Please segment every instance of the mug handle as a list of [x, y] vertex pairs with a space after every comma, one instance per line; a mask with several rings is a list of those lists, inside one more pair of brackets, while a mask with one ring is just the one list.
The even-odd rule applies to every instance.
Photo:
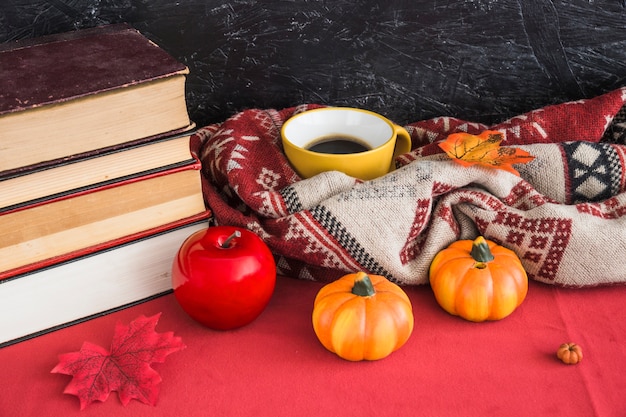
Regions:
[[404, 127], [394, 124], [394, 129], [396, 133], [396, 142], [393, 156], [390, 168], [390, 172], [396, 169], [395, 164], [395, 159], [400, 155], [411, 151], [412, 144], [411, 137], [407, 130]]

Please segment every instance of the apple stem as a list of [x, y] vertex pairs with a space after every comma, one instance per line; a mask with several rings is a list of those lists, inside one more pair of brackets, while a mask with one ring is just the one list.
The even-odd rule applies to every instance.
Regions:
[[241, 237], [241, 233], [239, 230], [235, 230], [222, 244], [221, 247], [226, 249], [227, 248], [228, 248], [232, 245], [230, 245], [233, 239]]

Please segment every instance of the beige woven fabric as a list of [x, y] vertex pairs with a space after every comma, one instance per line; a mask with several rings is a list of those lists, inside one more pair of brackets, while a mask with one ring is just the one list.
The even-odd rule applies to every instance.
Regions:
[[[295, 277], [327, 281], [357, 270], [383, 275], [403, 285], [427, 284], [429, 264], [436, 253], [457, 239], [472, 239], [479, 234], [516, 251], [531, 279], [564, 286], [590, 286], [626, 282], [626, 146], [616, 142], [620, 142], [621, 125], [614, 123], [626, 100], [626, 90], [620, 89], [597, 98], [543, 108], [490, 127], [451, 118], [439, 118], [406, 125], [414, 141], [414, 151], [399, 158], [400, 169], [373, 181], [363, 182], [337, 172], [330, 172], [302, 181], [290, 167], [282, 152], [279, 131], [283, 122], [293, 114], [316, 106], [303, 106], [281, 110], [247, 110], [222, 123], [200, 129], [197, 136], [203, 144], [201, 157], [208, 182], [207, 201], [218, 223], [244, 226], [258, 233], [268, 244], [277, 258], [280, 273]], [[454, 132], [464, 131], [476, 134], [488, 128], [501, 131], [507, 136], [504, 145], [523, 147], [536, 157], [530, 164], [516, 165], [521, 177], [503, 171], [476, 167], [463, 167], [449, 159], [438, 148], [436, 143]]]

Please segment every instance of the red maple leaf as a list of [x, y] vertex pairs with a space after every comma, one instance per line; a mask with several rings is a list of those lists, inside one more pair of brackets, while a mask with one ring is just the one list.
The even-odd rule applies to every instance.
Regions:
[[94, 401], [106, 401], [111, 391], [117, 391], [122, 405], [127, 405], [132, 398], [147, 404], [155, 405], [159, 392], [160, 375], [151, 367], [151, 363], [163, 363], [167, 355], [186, 348], [180, 337], [174, 337], [172, 332], [158, 333], [154, 330], [161, 314], [161, 312], [151, 317], [140, 316], [128, 325], [117, 323], [111, 345], [110, 351], [89, 342], [84, 342], [79, 351], [59, 355], [59, 364], [50, 372], [72, 375], [72, 380], [65, 388], [64, 393], [78, 396], [81, 410]]

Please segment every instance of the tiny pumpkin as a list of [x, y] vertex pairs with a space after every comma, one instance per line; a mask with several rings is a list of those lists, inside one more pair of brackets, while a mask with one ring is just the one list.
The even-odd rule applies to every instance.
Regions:
[[429, 278], [432, 290], [439, 305], [450, 314], [459, 316], [469, 321], [480, 322], [487, 320], [499, 320], [511, 314], [525, 299], [528, 289], [528, 280], [527, 275], [517, 255], [511, 250], [479, 236], [474, 240], [458, 240], [437, 254], [430, 265]]
[[319, 340], [326, 349], [349, 361], [376, 360], [386, 357], [406, 343], [412, 333], [414, 322], [411, 303], [406, 293], [397, 285], [380, 275], [369, 275], [363, 272], [358, 272], [343, 276], [337, 280], [322, 287], [315, 298], [312, 319], [314, 330]]
[[577, 364], [582, 360], [583, 356], [582, 350], [580, 346], [574, 343], [564, 343], [560, 345], [557, 351], [557, 356], [563, 363], [568, 364]]

